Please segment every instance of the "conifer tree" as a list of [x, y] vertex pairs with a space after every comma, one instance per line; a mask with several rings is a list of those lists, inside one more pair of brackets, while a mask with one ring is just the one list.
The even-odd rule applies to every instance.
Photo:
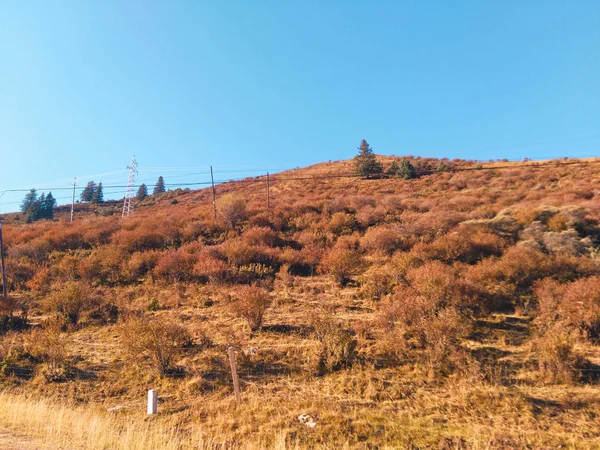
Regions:
[[36, 191], [35, 189], [31, 189], [25, 196], [20, 206], [21, 210], [21, 212], [26, 213], [32, 205], [32, 204], [38, 200], [38, 196]]
[[397, 175], [405, 179], [411, 179], [416, 177], [416, 171], [414, 167], [407, 158], [403, 158], [400, 164], [399, 169]]
[[94, 194], [96, 190], [96, 185], [94, 181], [89, 181], [86, 186], [82, 192], [80, 197], [82, 202], [92, 202], [94, 197]]
[[391, 166], [389, 170], [387, 172], [388, 175], [392, 175], [395, 176], [399, 174], [400, 168], [397, 162], [398, 161], [393, 161]]
[[36, 201], [34, 201], [26, 212], [26, 223], [30, 223], [39, 219], [42, 218], [43, 213], [42, 209], [46, 202], [46, 196], [43, 192]]
[[91, 202], [96, 204], [103, 203], [104, 199], [103, 198], [103, 189], [102, 182], [100, 182], [97, 186], [93, 192]]
[[56, 205], [56, 201], [51, 192], [49, 192], [45, 199], [41, 204], [41, 217], [44, 218], [53, 219], [54, 215], [54, 208]]
[[56, 201], [50, 192], [47, 196], [44, 192], [38, 197], [36, 193], [31, 191], [26, 195], [26, 199], [23, 201], [22, 208], [23, 208], [26, 202], [28, 205], [26, 210], [21, 209], [25, 214], [26, 222], [29, 223], [44, 218], [53, 219], [53, 209], [56, 204]]
[[159, 176], [159, 177], [153, 191], [153, 195], [164, 193], [166, 190], [163, 177], [161, 176]]
[[148, 195], [148, 190], [146, 185], [145, 184], [141, 184], [137, 192], [136, 197], [137, 200], [140, 201], [144, 200]]
[[359, 176], [367, 177], [367, 178], [381, 174], [383, 171], [381, 164], [378, 162], [376, 157], [366, 140], [363, 139], [358, 149], [359, 151], [358, 155], [354, 158], [355, 168], [355, 174]]

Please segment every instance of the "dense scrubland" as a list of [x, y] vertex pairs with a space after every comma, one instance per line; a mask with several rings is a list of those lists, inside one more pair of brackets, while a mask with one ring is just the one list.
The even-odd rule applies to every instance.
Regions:
[[[410, 158], [415, 178], [337, 176], [353, 172], [353, 161], [330, 162], [278, 174], [270, 179], [270, 209], [265, 179], [248, 179], [217, 186], [217, 219], [213, 219], [212, 191], [168, 191], [137, 203], [133, 215], [122, 221], [118, 205], [80, 205], [73, 224], [59, 207], [53, 220], [28, 224], [17, 214], [5, 215], [4, 230], [10, 299], [2, 304], [0, 362], [2, 394], [1, 423], [56, 441], [67, 448], [135, 448], [133, 442], [147, 443], [143, 448], [476, 448], [599, 448], [600, 338], [600, 189], [600, 160], [572, 160], [512, 163]], [[242, 403], [235, 405], [226, 350], [235, 347], [242, 386]], [[159, 389], [160, 415], [144, 418], [145, 391]], [[385, 173], [397, 158], [378, 157]], [[311, 416], [312, 428], [296, 419], [301, 413]], [[59, 402], [62, 406], [58, 417], [50, 409]]]

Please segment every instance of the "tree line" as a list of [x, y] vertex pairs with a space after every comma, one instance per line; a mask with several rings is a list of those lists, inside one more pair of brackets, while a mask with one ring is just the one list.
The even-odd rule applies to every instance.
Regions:
[[[384, 173], [383, 167], [367, 142], [364, 138], [358, 148], [358, 153], [354, 159], [355, 175], [367, 178], [379, 178], [385, 176], [397, 177], [405, 179], [412, 179], [418, 176], [416, 169], [410, 161], [406, 158], [401, 158], [400, 163], [393, 161], [391, 167]], [[441, 160], [436, 171], [441, 172], [447, 170], [446, 164]]]
[[21, 204], [21, 210], [25, 215], [27, 224], [43, 218], [52, 219], [53, 217], [53, 209], [57, 202], [50, 191], [47, 195], [43, 192], [39, 197], [36, 189], [31, 189], [26, 195]]
[[[384, 176], [390, 176], [408, 179], [417, 178], [417, 172], [415, 168], [407, 158], [401, 158], [400, 163], [394, 161], [389, 169], [384, 172], [382, 164], [378, 161], [376, 156], [367, 141], [363, 138], [358, 149], [358, 153], [354, 159], [355, 175], [367, 178], [376, 178]], [[35, 189], [31, 189], [21, 204], [21, 211], [25, 214], [27, 223], [41, 219], [52, 219], [54, 215], [52, 211], [57, 202], [50, 191], [47, 195], [43, 192], [39, 197]], [[103, 186], [101, 181], [97, 185], [93, 180], [88, 182], [80, 195], [80, 201], [85, 203], [100, 204], [104, 202]], [[153, 189], [152, 196], [166, 192], [164, 178], [160, 175]], [[149, 196], [147, 184], [142, 183], [139, 187], [136, 194], [136, 200], [141, 201]], [[445, 164], [441, 161], [437, 171], [447, 170]]]
[[[367, 178], [376, 178], [384, 176], [392, 176], [407, 179], [417, 178], [417, 173], [415, 168], [408, 159], [404, 158], [399, 163], [395, 160], [389, 169], [384, 173], [383, 167], [366, 140], [364, 138], [358, 148], [358, 153], [354, 159], [355, 175]], [[51, 192], [47, 194], [43, 193], [38, 197], [36, 189], [32, 189], [26, 195], [21, 204], [21, 210], [26, 216], [27, 223], [41, 219], [50, 219], [54, 217], [53, 209], [56, 205], [56, 201]], [[80, 201], [85, 203], [100, 204], [104, 202], [103, 186], [101, 181], [97, 185], [93, 180], [88, 182], [80, 195]], [[164, 178], [160, 175], [153, 189], [152, 196], [166, 192]], [[147, 184], [142, 183], [139, 187], [136, 194], [136, 200], [141, 201], [149, 196]], [[447, 167], [441, 161], [437, 171], [444, 171]]]
[[[166, 192], [166, 189], [163, 177], [160, 175], [155, 186], [152, 194], [155, 195], [160, 194]], [[145, 199], [148, 195], [148, 188], [143, 182], [138, 189], [136, 196], [136, 200], [140, 201]]]
[[[43, 191], [40, 196], [35, 189], [31, 189], [25, 196], [20, 206], [21, 212], [25, 214], [26, 223], [30, 223], [40, 219], [54, 219], [54, 208], [57, 203], [51, 192], [46, 195]], [[97, 184], [93, 181], [89, 181], [83, 190], [80, 195], [80, 201], [84, 203], [100, 204], [104, 202], [103, 186], [101, 181]], [[166, 188], [164, 180], [160, 175], [153, 190], [153, 195], [166, 192]], [[140, 201], [144, 199], [148, 196], [148, 187], [143, 183], [139, 188], [136, 195], [136, 200]]]

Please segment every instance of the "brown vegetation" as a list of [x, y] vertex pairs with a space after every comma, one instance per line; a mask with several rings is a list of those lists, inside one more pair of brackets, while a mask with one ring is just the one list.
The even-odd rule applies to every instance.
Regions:
[[[261, 448], [590, 448], [600, 445], [595, 419], [600, 401], [597, 373], [600, 369], [600, 208], [594, 186], [600, 177], [597, 160], [553, 163], [475, 163], [410, 157], [417, 178], [325, 178], [354, 170], [351, 161], [322, 164], [271, 177], [271, 207], [267, 210], [264, 179], [217, 186], [217, 216], [214, 220], [211, 190], [167, 192], [145, 200], [128, 220], [120, 220], [113, 206], [81, 207], [72, 225], [60, 208], [54, 219], [27, 224], [19, 215], [7, 215], [3, 229], [11, 299], [0, 304], [0, 383], [16, 392], [54, 395], [79, 404], [99, 397], [104, 406], [133, 405], [122, 416], [136, 418], [147, 388], [157, 387], [162, 395], [160, 424], [178, 423], [172, 448], [194, 448], [188, 439], [198, 427], [203, 429], [201, 448], [234, 448], [244, 441]], [[238, 355], [243, 400], [234, 415], [226, 350], [231, 345]], [[304, 413], [317, 417], [314, 430], [295, 422]], [[384, 174], [397, 158], [380, 158]]]

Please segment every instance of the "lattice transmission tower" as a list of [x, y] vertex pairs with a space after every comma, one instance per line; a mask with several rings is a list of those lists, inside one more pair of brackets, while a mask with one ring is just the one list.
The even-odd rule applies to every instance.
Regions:
[[126, 168], [129, 170], [128, 184], [123, 207], [122, 218], [128, 216], [133, 209], [132, 200], [134, 196], [134, 189], [135, 177], [138, 173], [137, 168], [137, 164], [136, 159], [134, 154], [131, 161], [131, 165]]

